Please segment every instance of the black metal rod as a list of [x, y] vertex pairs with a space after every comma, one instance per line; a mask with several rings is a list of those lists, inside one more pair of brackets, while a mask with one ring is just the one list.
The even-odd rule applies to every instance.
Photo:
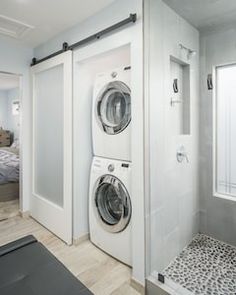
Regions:
[[86, 38], [71, 45], [69, 45], [65, 42], [66, 43], [63, 43], [62, 49], [51, 54], [43, 58], [38, 60], [35, 58], [32, 59], [31, 67], [42, 62], [58, 55], [68, 50], [72, 50], [79, 47], [91, 42], [99, 39], [104, 35], [108, 34], [115, 30], [119, 29], [119, 28], [128, 24], [132, 22], [133, 23], [135, 23], [137, 19], [137, 15], [135, 14], [129, 14], [131, 15], [127, 18], [111, 26], [92, 35]]

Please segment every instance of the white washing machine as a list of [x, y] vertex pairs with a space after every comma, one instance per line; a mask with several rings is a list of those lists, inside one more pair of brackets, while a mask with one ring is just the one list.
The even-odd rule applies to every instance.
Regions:
[[128, 265], [132, 266], [131, 251], [131, 223], [132, 207], [130, 195], [131, 167], [131, 163], [120, 161], [94, 157], [91, 169], [90, 185], [89, 208], [89, 218], [90, 236], [91, 242], [107, 253]]
[[110, 72], [101, 73], [96, 76], [93, 95], [93, 111], [92, 118], [93, 140], [93, 147], [94, 155], [107, 158], [111, 158], [121, 160], [131, 161], [131, 143], [130, 145], [131, 137], [131, 92], [130, 88], [131, 70], [130, 66], [123, 66], [123, 67], [109, 71]]

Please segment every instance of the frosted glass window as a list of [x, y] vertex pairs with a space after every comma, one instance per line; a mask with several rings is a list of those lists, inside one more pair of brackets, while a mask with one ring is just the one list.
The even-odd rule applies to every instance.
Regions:
[[225, 195], [236, 196], [236, 86], [236, 65], [226, 66], [218, 67], [216, 71], [216, 119], [216, 182], [216, 192]]
[[63, 95], [63, 64], [39, 73], [35, 75], [35, 102], [34, 115], [35, 125], [34, 130], [35, 146], [35, 165], [34, 169], [35, 175], [35, 193], [39, 196], [44, 198], [54, 203], [59, 206], [63, 207]]

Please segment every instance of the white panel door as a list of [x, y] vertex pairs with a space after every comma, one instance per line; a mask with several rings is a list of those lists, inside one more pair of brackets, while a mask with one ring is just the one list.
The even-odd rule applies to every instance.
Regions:
[[71, 245], [72, 239], [72, 52], [68, 51], [32, 67], [33, 111], [33, 182], [31, 206], [31, 216], [67, 243]]

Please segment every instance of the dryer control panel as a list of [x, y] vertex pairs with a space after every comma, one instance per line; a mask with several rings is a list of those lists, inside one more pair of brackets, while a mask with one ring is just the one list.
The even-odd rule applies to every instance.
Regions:
[[108, 171], [110, 172], [114, 172], [115, 168], [116, 167], [112, 164], [109, 164], [108, 167]]

